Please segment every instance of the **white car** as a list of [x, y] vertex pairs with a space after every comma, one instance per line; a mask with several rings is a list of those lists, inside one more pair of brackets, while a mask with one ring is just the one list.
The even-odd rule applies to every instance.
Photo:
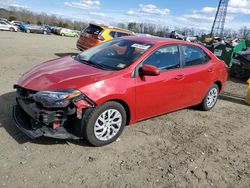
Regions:
[[0, 21], [0, 30], [4, 30], [13, 32], [16, 31], [14, 32], [18, 31], [18, 28], [15, 26], [8, 23], [4, 21]]
[[20, 21], [16, 21], [14, 20], [10, 22], [11, 24], [17, 26], [18, 27], [25, 22]]

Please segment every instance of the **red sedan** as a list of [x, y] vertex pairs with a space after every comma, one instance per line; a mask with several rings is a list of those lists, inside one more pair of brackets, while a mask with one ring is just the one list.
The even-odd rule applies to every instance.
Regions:
[[199, 105], [202, 110], [211, 110], [216, 103], [219, 94], [223, 89], [227, 80], [228, 72], [226, 64], [213, 55], [210, 51], [199, 45], [182, 41], [153, 37], [135, 37], [125, 37], [113, 40], [92, 48], [76, 56], [70, 56], [51, 60], [36, 66], [22, 76], [15, 87], [17, 91], [17, 104], [13, 109], [14, 118], [19, 129], [32, 138], [44, 136], [62, 139], [85, 139], [93, 145], [100, 146], [111, 143], [119, 137], [125, 126], [146, 119], [163, 114], [192, 106]]

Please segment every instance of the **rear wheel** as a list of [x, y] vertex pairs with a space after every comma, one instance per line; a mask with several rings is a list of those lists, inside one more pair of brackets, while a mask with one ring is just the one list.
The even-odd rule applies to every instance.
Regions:
[[219, 87], [215, 84], [213, 84], [208, 91], [205, 97], [200, 105], [200, 108], [205, 111], [208, 111], [212, 109], [215, 105], [218, 99], [219, 93]]
[[65, 36], [64, 32], [63, 34], [62, 32], [61, 36]]
[[47, 31], [43, 31], [43, 34], [47, 34]]
[[15, 29], [11, 27], [10, 30], [10, 32], [14, 32], [15, 30]]
[[27, 28], [26, 33], [30, 33], [30, 30], [28, 29]]
[[116, 102], [111, 101], [98, 106], [93, 110], [89, 116], [88, 120], [85, 127], [85, 137], [89, 143], [95, 146], [101, 146], [106, 145], [115, 141], [121, 134], [125, 126], [126, 122], [126, 114], [125, 110], [121, 104]]

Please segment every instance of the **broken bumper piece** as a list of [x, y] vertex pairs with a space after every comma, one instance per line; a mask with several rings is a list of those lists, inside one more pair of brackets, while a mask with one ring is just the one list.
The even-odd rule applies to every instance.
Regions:
[[32, 139], [35, 139], [40, 137], [43, 136], [60, 139], [72, 139], [76, 140], [81, 139], [83, 138], [76, 136], [73, 134], [67, 131], [64, 127], [60, 127], [56, 129], [51, 128], [46, 126], [46, 125], [39, 127], [41, 128], [33, 129], [31, 123], [31, 118], [27, 114], [20, 106], [16, 105], [13, 108], [13, 115], [16, 125], [16, 127], [22, 131], [25, 134]]

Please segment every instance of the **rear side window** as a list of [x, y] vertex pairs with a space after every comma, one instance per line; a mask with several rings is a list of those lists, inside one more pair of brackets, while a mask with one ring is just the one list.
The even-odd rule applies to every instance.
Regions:
[[121, 32], [117, 32], [117, 37], [128, 36], [129, 34]]
[[144, 64], [152, 65], [160, 69], [161, 71], [173, 69], [180, 68], [180, 59], [178, 46], [174, 45], [170, 45], [168, 46], [162, 47], [157, 50], [150, 55], [143, 63]]
[[117, 32], [113, 31], [112, 31], [108, 34], [113, 38], [117, 38]]
[[112, 32], [109, 33], [112, 38], [116, 38], [124, 36], [129, 36], [129, 34], [121, 32], [110, 31]]
[[85, 29], [85, 32], [90, 34], [99, 35], [102, 31], [103, 29], [100, 27], [93, 25], [91, 25]]
[[197, 47], [193, 46], [183, 45], [184, 59], [185, 66], [187, 67], [191, 66], [204, 64], [210, 61], [210, 57], [201, 49]]

